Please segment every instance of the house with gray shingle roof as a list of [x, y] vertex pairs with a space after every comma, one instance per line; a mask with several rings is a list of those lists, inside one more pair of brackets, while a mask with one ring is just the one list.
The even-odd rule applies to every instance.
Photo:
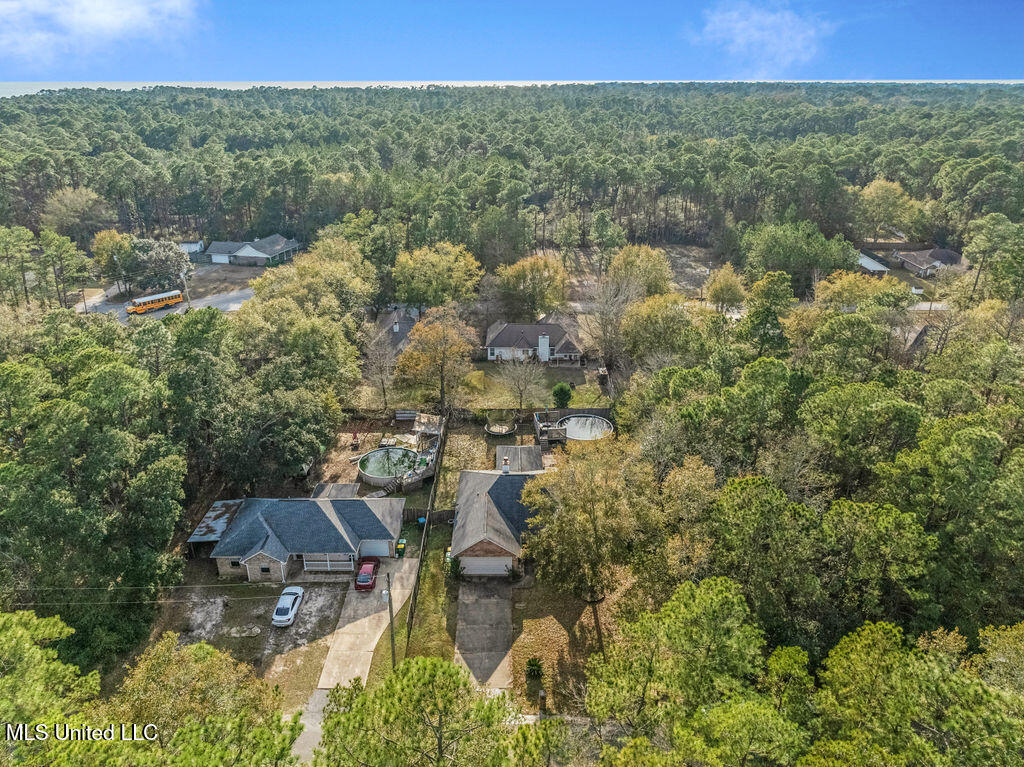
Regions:
[[579, 363], [581, 356], [579, 345], [563, 325], [556, 323], [518, 323], [496, 322], [488, 330], [485, 342], [488, 360], [494, 361], [535, 359], [543, 363]]
[[247, 242], [225, 241], [215, 241], [210, 243], [205, 252], [205, 256], [213, 263], [222, 264], [233, 264], [253, 266], [272, 266], [291, 260], [301, 247], [298, 241], [286, 238], [279, 234], [273, 234], [267, 237]]
[[404, 504], [404, 498], [248, 498], [239, 502], [230, 520], [220, 526], [216, 543], [210, 555], [216, 561], [219, 575], [257, 581], [287, 581], [307, 572], [351, 573], [360, 557], [368, 556], [391, 557], [401, 528]]
[[455, 505], [455, 521], [450, 555], [459, 559], [464, 575], [504, 576], [510, 569], [519, 567], [522, 548], [521, 541], [533, 512], [521, 502], [521, 493], [527, 481], [541, 472], [537, 470], [512, 472], [511, 465], [514, 459], [519, 464], [531, 465], [533, 457], [529, 451], [518, 457], [506, 453], [500, 458], [501, 468], [495, 471], [462, 471], [460, 476]]

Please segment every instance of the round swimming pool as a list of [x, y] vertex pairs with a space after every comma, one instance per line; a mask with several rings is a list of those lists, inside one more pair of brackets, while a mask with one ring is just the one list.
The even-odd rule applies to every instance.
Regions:
[[384, 486], [390, 483], [392, 479], [399, 477], [415, 467], [417, 460], [417, 455], [415, 451], [399, 447], [385, 447], [371, 451], [362, 457], [359, 462], [359, 478], [368, 484], [375, 486]]
[[557, 421], [556, 426], [566, 428], [566, 436], [568, 440], [577, 440], [582, 441], [600, 439], [612, 433], [613, 429], [611, 422], [600, 416], [584, 414], [566, 416]]

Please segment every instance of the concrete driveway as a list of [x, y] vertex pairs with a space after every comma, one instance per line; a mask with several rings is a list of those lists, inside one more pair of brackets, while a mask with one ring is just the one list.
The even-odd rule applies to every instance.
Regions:
[[419, 558], [383, 559], [375, 589], [369, 592], [355, 591], [353, 581], [349, 588], [320, 678], [318, 688], [329, 689], [339, 684], [347, 684], [357, 676], [365, 682], [376, 644], [387, 628], [389, 619], [387, 603], [382, 600], [381, 595], [385, 587], [385, 572], [391, 572], [393, 609], [396, 615], [412, 591]]
[[513, 637], [511, 602], [511, 588], [507, 582], [497, 578], [468, 581], [461, 584], [459, 592], [455, 656], [456, 662], [467, 668], [477, 685], [495, 690], [504, 690], [512, 687], [510, 649]]

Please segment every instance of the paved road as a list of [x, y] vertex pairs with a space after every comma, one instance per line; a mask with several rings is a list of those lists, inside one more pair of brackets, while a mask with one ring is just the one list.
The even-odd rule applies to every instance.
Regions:
[[494, 690], [506, 690], [512, 687], [510, 650], [513, 634], [510, 585], [498, 579], [481, 580], [463, 582], [459, 590], [455, 656], [455, 661], [468, 669], [476, 685]]
[[[243, 302], [253, 297], [254, 293], [253, 289], [247, 287], [219, 294], [193, 299], [191, 303], [191, 308], [196, 309], [211, 307], [219, 309], [225, 312], [230, 312], [238, 310]], [[108, 299], [116, 293], [116, 289], [110, 289], [103, 294], [87, 301], [88, 312], [101, 314], [114, 313], [119, 321], [127, 323], [128, 315], [125, 309], [125, 304], [112, 302]], [[185, 302], [166, 309], [149, 312], [142, 316], [159, 318], [171, 314], [180, 314], [189, 309], [189, 304]], [[86, 311], [84, 305], [80, 303], [75, 307], [80, 312]]]
[[331, 639], [331, 644], [318, 685], [322, 689], [330, 689], [339, 684], [347, 684], [357, 676], [365, 682], [376, 644], [388, 626], [388, 605], [381, 598], [385, 572], [390, 570], [392, 581], [392, 601], [395, 614], [410, 596], [414, 583], [418, 558], [383, 560], [376, 588], [370, 592], [356, 592], [352, 581], [337, 626]]

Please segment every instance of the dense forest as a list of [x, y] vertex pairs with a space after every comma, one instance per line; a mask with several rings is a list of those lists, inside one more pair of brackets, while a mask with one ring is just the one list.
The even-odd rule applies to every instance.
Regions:
[[[436, 657], [409, 657], [377, 684], [332, 690], [316, 765], [566, 765], [875, 767], [1019, 765], [1024, 757], [1024, 93], [1020, 87], [783, 84], [224, 91], [159, 88], [141, 92], [60, 92], [0, 101], [0, 251], [6, 290], [0, 323], [0, 607], [0, 719], [161, 722], [160, 744], [30, 744], [0, 756], [28, 764], [289, 764], [298, 724], [282, 719], [279, 698], [246, 666], [203, 644], [180, 646], [171, 634], [149, 644], [110, 693], [100, 695], [96, 672], [144, 643], [160, 587], [175, 583], [182, 563], [168, 549], [188, 503], [210, 488], [246, 493], [267, 482], [287, 482], [334, 442], [361, 379], [384, 403], [400, 395], [445, 413], [461, 402], [479, 340], [481, 305], [494, 301], [504, 316], [534, 320], [543, 311], [566, 311], [573, 277], [589, 289], [576, 318], [588, 357], [608, 368], [617, 437], [568, 447], [522, 494], [536, 515], [523, 543], [538, 580], [594, 609], [615, 593], [615, 618], [582, 666], [582, 685], [553, 689], [558, 716], [526, 723], [517, 700], [480, 694], [460, 667]], [[63, 252], [82, 271], [122, 280], [110, 252], [152, 254], [170, 236], [253, 237], [274, 231], [302, 238], [310, 250], [253, 282], [255, 297], [229, 316], [211, 309], [124, 324], [66, 309], [70, 271], [42, 253]], [[943, 308], [922, 312], [907, 280], [858, 274], [855, 241], [899, 237], [962, 249], [968, 263], [929, 283]], [[424, 310], [398, 357], [374, 340], [371, 310], [385, 298]], [[706, 244], [720, 256], [699, 294], [685, 294], [661, 245]], [[520, 404], [539, 373], [526, 364], [500, 372]]]
[[278, 231], [308, 243], [317, 229], [362, 211], [370, 261], [390, 266], [398, 252], [444, 240], [466, 244], [487, 269], [522, 255], [533, 246], [575, 239], [585, 244], [603, 235], [608, 217], [633, 241], [713, 242], [724, 250], [734, 249], [733, 226], [787, 217], [813, 221], [827, 235], [857, 235], [853, 187], [862, 188], [879, 177], [898, 183], [922, 208], [905, 227], [924, 239], [961, 245], [970, 219], [999, 211], [1016, 221], [1024, 208], [1024, 121], [1020, 86], [664, 84], [508, 88], [336, 89], [305, 91], [268, 88], [234, 91], [158, 87], [143, 91], [60, 91], [5, 100], [0, 106], [0, 225], [40, 228], [50, 196], [67, 187], [92, 189], [105, 204], [120, 229], [155, 238], [173, 234], [237, 240]]

